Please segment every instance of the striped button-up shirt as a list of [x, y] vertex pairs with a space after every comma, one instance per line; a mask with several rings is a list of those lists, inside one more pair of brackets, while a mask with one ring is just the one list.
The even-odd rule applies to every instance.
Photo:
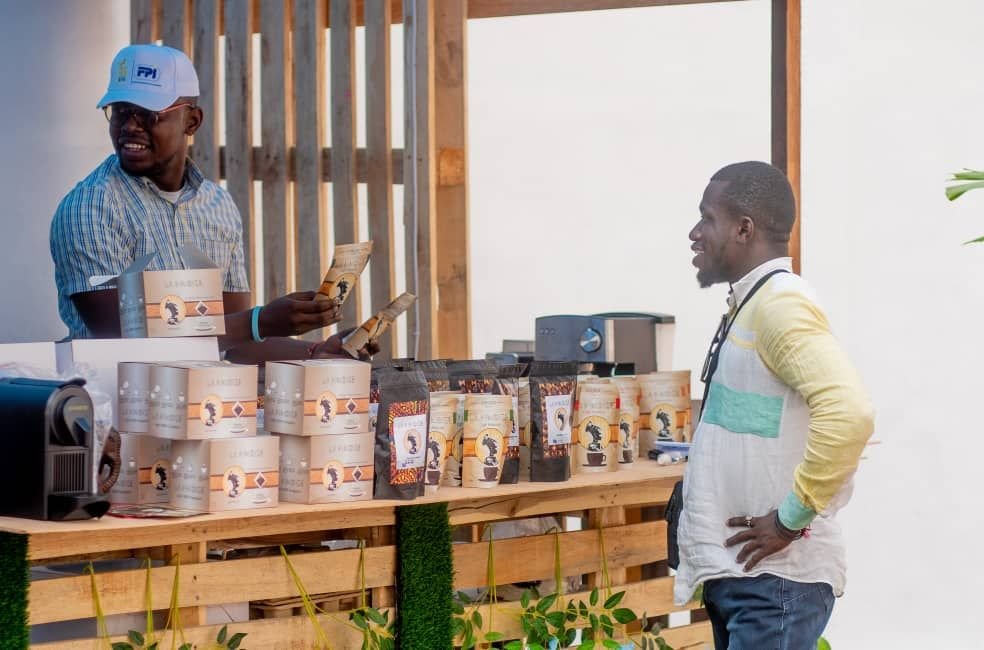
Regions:
[[228, 192], [203, 176], [191, 159], [187, 161], [184, 186], [175, 204], [163, 197], [160, 190], [147, 178], [131, 176], [122, 170], [116, 155], [110, 155], [100, 166], [71, 190], [58, 206], [50, 229], [50, 248], [54, 263], [60, 315], [73, 338], [83, 338], [90, 335], [71, 299], [72, 294], [96, 290], [89, 282], [91, 276], [119, 274], [138, 257], [150, 253], [157, 253], [147, 270], [184, 269], [180, 249], [187, 244], [196, 245], [224, 271], [224, 290], [228, 292], [249, 292], [243, 246], [240, 214]]

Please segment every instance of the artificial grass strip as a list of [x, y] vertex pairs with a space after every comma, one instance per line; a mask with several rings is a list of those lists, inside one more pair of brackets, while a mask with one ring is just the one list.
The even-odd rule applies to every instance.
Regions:
[[446, 503], [397, 507], [396, 536], [398, 566], [397, 585], [397, 645], [400, 650], [443, 650], [452, 648], [452, 588], [453, 568], [449, 517]]
[[28, 648], [29, 642], [28, 614], [27, 613], [29, 573], [27, 554], [27, 536], [9, 533], [0, 533], [0, 648], [10, 649]]

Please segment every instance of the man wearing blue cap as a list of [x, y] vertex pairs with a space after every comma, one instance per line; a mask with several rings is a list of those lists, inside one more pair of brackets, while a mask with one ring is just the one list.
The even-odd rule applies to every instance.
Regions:
[[203, 110], [196, 104], [200, 86], [192, 63], [182, 51], [161, 45], [131, 45], [121, 50], [112, 61], [108, 90], [97, 105], [105, 112], [115, 152], [70, 192], [58, 206], [51, 225], [50, 244], [59, 296], [59, 312], [72, 337], [120, 337], [117, 290], [92, 286], [90, 278], [119, 275], [134, 259], [149, 253], [156, 254], [147, 270], [183, 269], [181, 249], [189, 243], [202, 250], [223, 271], [226, 333], [220, 340], [228, 358], [244, 362], [342, 354], [338, 334], [317, 346], [283, 337], [299, 334], [339, 321], [338, 307], [332, 301], [315, 301], [315, 292], [296, 292], [251, 309], [240, 214], [229, 193], [205, 177], [187, 155], [189, 139], [203, 123]]

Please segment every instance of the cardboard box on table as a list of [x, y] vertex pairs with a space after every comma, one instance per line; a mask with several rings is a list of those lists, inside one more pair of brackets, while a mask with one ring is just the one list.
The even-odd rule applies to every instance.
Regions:
[[137, 258], [116, 278], [93, 278], [105, 285], [115, 282], [118, 293], [122, 337], [128, 338], [210, 336], [225, 334], [223, 292], [223, 272], [201, 250], [187, 244], [180, 250], [185, 269], [150, 271], [146, 269], [157, 253], [152, 253]]
[[264, 430], [277, 433], [300, 435], [351, 434], [369, 432], [369, 400], [371, 365], [361, 361], [342, 359], [267, 362], [265, 366]]
[[280, 497], [282, 501], [308, 504], [368, 500], [372, 499], [374, 462], [373, 454], [375, 433], [371, 432], [350, 434], [334, 434], [311, 436], [279, 435], [281, 456], [280, 467]]
[[173, 440], [171, 450], [172, 469], [169, 487], [171, 507], [207, 512], [273, 507], [279, 503], [279, 437], [265, 435], [208, 440]]
[[185, 362], [156, 363], [150, 370], [150, 388], [148, 418], [148, 433], [153, 436], [176, 440], [187, 439], [207, 439], [255, 436], [257, 432], [257, 366], [217, 362]]
[[120, 475], [109, 493], [110, 502], [114, 505], [121, 504], [132, 505], [165, 504], [169, 502], [169, 488], [172, 461], [171, 456], [171, 440], [156, 438], [142, 434], [120, 433], [121, 447], [120, 451], [121, 463]]

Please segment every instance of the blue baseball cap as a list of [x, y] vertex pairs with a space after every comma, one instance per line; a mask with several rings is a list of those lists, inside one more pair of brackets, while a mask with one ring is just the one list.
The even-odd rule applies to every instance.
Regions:
[[184, 53], [171, 47], [149, 44], [127, 46], [116, 55], [111, 65], [108, 89], [96, 107], [102, 108], [109, 104], [120, 102], [130, 103], [149, 110], [158, 111], [170, 106], [180, 97], [199, 97], [199, 81], [193, 64]]

